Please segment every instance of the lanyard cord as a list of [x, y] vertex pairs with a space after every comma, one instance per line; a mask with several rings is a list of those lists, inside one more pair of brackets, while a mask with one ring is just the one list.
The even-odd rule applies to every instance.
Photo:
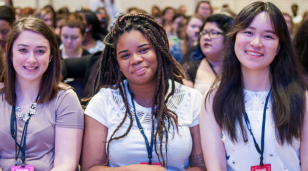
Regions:
[[133, 98], [133, 94], [130, 89], [127, 83], [128, 90], [130, 94], [131, 98], [131, 100], [133, 107], [136, 121], [140, 132], [145, 140], [145, 142], [147, 150], [149, 160], [148, 163], [150, 165], [152, 165], [152, 155], [154, 139], [153, 136], [154, 138], [153, 133], [153, 129], [151, 132], [151, 145], [149, 145], [149, 142], [145, 134], [142, 126], [137, 116], [137, 114]]
[[[17, 161], [20, 151], [22, 151], [22, 158], [21, 156], [22, 163], [22, 167], [25, 167], [25, 160], [26, 142], [26, 136], [29, 122], [32, 115], [30, 113], [28, 119], [25, 123], [23, 130], [22, 137], [21, 135], [20, 145], [17, 141], [17, 123], [15, 113], [15, 105], [13, 105], [12, 108], [11, 116], [11, 120], [10, 125], [11, 135], [15, 142], [15, 166], [17, 166]], [[36, 98], [35, 102], [37, 102], [40, 93], [39, 92]], [[17, 146], [19, 147], [17, 151]]]
[[214, 69], [212, 64], [210, 63], [206, 57], [205, 58], [209, 65], [211, 69], [217, 78], [218, 75]]
[[245, 118], [244, 116], [246, 123], [247, 127], [251, 135], [252, 135], [255, 146], [256, 149], [261, 156], [260, 157], [260, 164], [262, 168], [264, 164], [263, 163], [264, 146], [265, 127], [266, 115], [266, 111], [269, 98], [270, 95], [272, 90], [270, 90], [268, 94], [266, 99], [264, 108], [263, 113], [262, 129], [261, 140], [261, 150], [253, 134], [249, 120], [247, 113], [245, 111]]

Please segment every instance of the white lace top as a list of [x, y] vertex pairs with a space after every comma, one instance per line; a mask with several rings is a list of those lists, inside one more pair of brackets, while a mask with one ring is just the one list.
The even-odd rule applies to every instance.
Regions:
[[96, 43], [97, 44], [93, 47], [89, 49], [88, 50], [89, 53], [93, 54], [99, 51], [103, 51], [105, 47], [105, 45], [101, 40], [97, 40]]
[[[176, 82], [174, 95], [170, 97], [167, 103], [167, 107], [173, 111], [178, 115], [179, 133], [175, 132], [174, 135], [171, 127], [169, 132], [168, 149], [168, 170], [182, 170], [188, 168], [189, 164], [189, 158], [192, 148], [192, 140], [190, 130], [189, 128], [199, 124], [199, 115], [202, 99], [202, 95], [196, 90], [187, 87]], [[119, 140], [114, 140], [110, 145], [109, 166], [114, 167], [123, 166], [133, 164], [138, 164], [142, 162], [148, 162], [148, 156], [144, 139], [141, 134], [135, 121], [134, 112], [130, 98], [129, 92], [126, 92], [130, 110], [133, 116], [133, 126], [127, 136]], [[123, 119], [126, 109], [122, 98], [118, 89], [114, 90], [109, 88], [102, 88], [91, 100], [86, 109], [85, 114], [90, 116], [108, 128], [108, 134], [107, 139], [110, 139], [111, 135]], [[136, 102], [134, 102], [136, 107], [137, 115], [148, 139], [150, 142], [151, 126], [151, 108], [147, 108], [140, 105]], [[129, 125], [129, 118], [127, 118], [123, 126], [118, 131], [115, 136], [119, 136], [126, 132]], [[158, 159], [154, 149], [152, 155], [153, 155], [152, 162], [154, 163], [158, 163]], [[125, 83], [126, 88], [127, 90], [127, 85]]]
[[[294, 138], [293, 145], [290, 145], [284, 142], [284, 145], [280, 145], [276, 139], [274, 121], [272, 117], [271, 106], [271, 100], [269, 100], [267, 109], [266, 114], [265, 133], [264, 150], [264, 164], [271, 164], [272, 171], [300, 171], [300, 164], [299, 155], [300, 141], [295, 139]], [[246, 126], [244, 118], [243, 119], [245, 128], [247, 132], [248, 142], [245, 144], [241, 138], [241, 134], [240, 129], [238, 125], [237, 130], [238, 143], [233, 143], [230, 139], [226, 131], [222, 131], [222, 140], [224, 144], [226, 151], [227, 163], [228, 171], [246, 171], [250, 170], [251, 166], [259, 165], [260, 161], [260, 155], [257, 151], [254, 144], [253, 139]], [[259, 146], [261, 149], [261, 131], [262, 127], [263, 111], [266, 98], [269, 92], [255, 92], [244, 90], [245, 101], [245, 108], [251, 125], [252, 131]]]

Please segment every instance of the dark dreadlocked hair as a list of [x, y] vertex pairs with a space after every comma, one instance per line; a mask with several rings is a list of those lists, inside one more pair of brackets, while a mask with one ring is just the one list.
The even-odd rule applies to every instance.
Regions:
[[[109, 145], [113, 140], [117, 140], [126, 136], [132, 128], [133, 120], [133, 116], [129, 109], [128, 100], [126, 94], [126, 89], [123, 82], [126, 78], [121, 71], [117, 61], [116, 50], [117, 43], [122, 34], [135, 30], [139, 31], [151, 42], [155, 49], [158, 64], [157, 73], [157, 83], [153, 98], [153, 104], [151, 113], [152, 115], [152, 129], [154, 129], [154, 116], [157, 120], [157, 128], [154, 134], [155, 153], [157, 154], [159, 162], [165, 167], [167, 163], [164, 158], [163, 153], [162, 142], [158, 150], [157, 137], [161, 143], [166, 137], [165, 151], [167, 160], [167, 151], [168, 135], [163, 132], [167, 132], [170, 125], [174, 128], [178, 129], [178, 118], [176, 114], [167, 108], [166, 104], [169, 98], [174, 94], [175, 88], [175, 81], [182, 83], [182, 80], [185, 76], [184, 72], [179, 63], [173, 58], [169, 52], [169, 44], [165, 30], [160, 24], [158, 24], [154, 18], [146, 14], [125, 14], [118, 16], [118, 17], [110, 33], [105, 37], [104, 42], [106, 45], [101, 59], [97, 78], [97, 82], [94, 89], [95, 93], [97, 93], [101, 87], [108, 87], [114, 89], [119, 89], [120, 94], [124, 101], [126, 110], [125, 115], [122, 121], [110, 137], [107, 147], [107, 156], [109, 156]], [[114, 137], [115, 134], [124, 123], [127, 118], [131, 119], [128, 129], [122, 136]], [[171, 82], [171, 92], [167, 95], [168, 89], [170, 86], [168, 82], [170, 78]], [[168, 125], [163, 121], [168, 120]], [[154, 108], [154, 107], [156, 107], [156, 112]], [[167, 97], [165, 101], [166, 94]]]

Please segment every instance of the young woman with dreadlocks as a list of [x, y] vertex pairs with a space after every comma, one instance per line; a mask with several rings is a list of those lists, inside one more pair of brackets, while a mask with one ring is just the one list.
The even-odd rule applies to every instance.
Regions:
[[96, 94], [89, 103], [85, 111], [85, 131], [82, 161], [82, 170], [114, 170], [118, 169], [135, 170], [205, 170], [199, 133], [199, 118], [198, 114], [201, 106], [202, 95], [195, 90], [182, 85], [182, 80], [185, 75], [181, 67], [169, 53], [167, 36], [165, 30], [151, 16], [144, 14], [126, 14], [118, 17], [111, 31], [104, 40], [106, 46], [101, 60], [96, 89]]

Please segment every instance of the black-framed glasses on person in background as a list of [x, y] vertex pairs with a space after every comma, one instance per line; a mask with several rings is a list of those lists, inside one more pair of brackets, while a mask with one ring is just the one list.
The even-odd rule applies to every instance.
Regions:
[[199, 33], [200, 37], [203, 36], [207, 35], [208, 33], [209, 35], [210, 38], [215, 38], [219, 36], [220, 35], [224, 35], [224, 33], [216, 31], [207, 31], [205, 30]]

